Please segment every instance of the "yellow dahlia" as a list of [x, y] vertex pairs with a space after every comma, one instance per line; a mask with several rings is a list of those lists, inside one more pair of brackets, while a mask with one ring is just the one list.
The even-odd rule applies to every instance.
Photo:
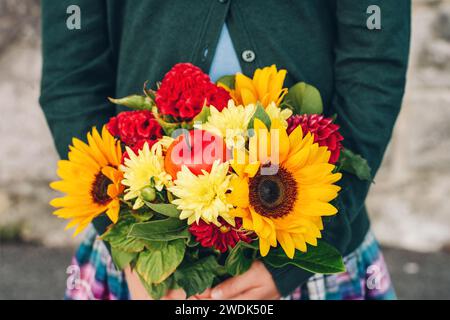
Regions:
[[118, 169], [122, 155], [120, 143], [103, 127], [101, 136], [95, 127], [87, 136], [88, 140], [87, 144], [78, 139], [74, 138], [68, 156], [68, 160], [62, 160], [58, 162], [58, 169], [57, 173], [61, 180], [49, 184], [53, 189], [63, 192], [66, 196], [54, 199], [49, 203], [54, 207], [59, 208], [53, 213], [58, 217], [72, 220], [65, 229], [77, 226], [74, 236], [76, 235], [89, 225], [94, 218], [105, 212], [114, 224], [118, 221], [120, 207], [119, 196], [123, 190], [121, 183], [123, 176]]
[[[279, 242], [289, 258], [293, 258], [296, 249], [306, 253], [307, 248], [306, 243], [317, 246], [317, 239], [321, 237], [322, 223], [322, 216], [329, 216], [337, 213], [337, 209], [328, 202], [337, 197], [340, 187], [334, 184], [341, 178], [341, 173], [333, 173], [335, 166], [328, 163], [330, 153], [326, 147], [319, 147], [311, 134], [303, 135], [300, 126], [293, 131], [289, 136], [279, 120], [273, 121], [269, 131], [260, 120], [255, 119], [255, 135], [250, 139], [249, 154], [237, 161], [236, 151], [231, 164], [237, 175], [231, 182], [232, 191], [227, 199], [236, 207], [229, 214], [243, 219], [243, 228], [252, 230], [258, 235], [261, 255], [266, 256], [271, 246], [276, 247]], [[271, 175], [263, 174], [268, 172], [271, 165], [275, 165], [277, 170], [273, 171]], [[266, 141], [270, 143], [260, 143]]]
[[256, 109], [254, 104], [250, 104], [245, 106], [240, 105], [236, 106], [233, 100], [229, 100], [227, 108], [219, 111], [213, 106], [210, 107], [211, 114], [208, 118], [207, 122], [203, 124], [195, 125], [196, 128], [202, 129], [223, 137], [228, 148], [231, 148], [240, 146], [244, 146], [248, 125], [253, 116]]
[[203, 171], [201, 175], [194, 175], [187, 167], [183, 165], [181, 171], [178, 172], [177, 178], [174, 182], [174, 186], [169, 187], [169, 191], [178, 198], [171, 202], [176, 205], [179, 210], [181, 210], [180, 219], [188, 219], [188, 224], [202, 220], [208, 223], [213, 223], [218, 226], [222, 226], [217, 218], [221, 217], [230, 224], [234, 226], [234, 219], [229, 215], [229, 211], [232, 206], [227, 200], [226, 194], [230, 191], [230, 181], [232, 176], [228, 174], [229, 172], [229, 162], [221, 163], [217, 159], [214, 163], [210, 172]]
[[287, 73], [286, 69], [277, 71], [276, 65], [256, 70], [252, 79], [240, 73], [236, 74], [235, 79], [235, 85], [233, 90], [222, 84], [218, 84], [227, 90], [234, 101], [239, 105], [255, 104], [259, 102], [266, 108], [273, 101], [278, 107], [286, 93], [287, 95], [288, 89], [283, 87], [284, 81]]
[[284, 128], [288, 128], [288, 124], [287, 119], [292, 116], [293, 112], [289, 109], [280, 109], [282, 108], [276, 106], [275, 102], [271, 102], [267, 107], [265, 110], [272, 122], [276, 119], [279, 120], [282, 124]]
[[[157, 190], [160, 191], [171, 182], [171, 177], [164, 169], [163, 144], [155, 144], [150, 151], [149, 144], [145, 143], [142, 149], [136, 155], [130, 148], [126, 148], [129, 158], [125, 158], [124, 165], [120, 165], [120, 170], [124, 173], [124, 177], [122, 184], [126, 186], [124, 200], [129, 200], [136, 199], [133, 206], [134, 210], [141, 208], [144, 204], [144, 200], [141, 191], [148, 187], [153, 187]], [[150, 186], [151, 179], [155, 185]]]

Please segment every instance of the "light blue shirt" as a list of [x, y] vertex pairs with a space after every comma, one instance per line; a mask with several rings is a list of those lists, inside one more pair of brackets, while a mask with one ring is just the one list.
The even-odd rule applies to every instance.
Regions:
[[221, 77], [225, 75], [229, 75], [234, 74], [238, 72], [242, 72], [237, 54], [232, 42], [232, 41], [227, 27], [225, 23], [222, 29], [217, 47], [212, 62], [209, 74], [212, 81], [215, 82]]

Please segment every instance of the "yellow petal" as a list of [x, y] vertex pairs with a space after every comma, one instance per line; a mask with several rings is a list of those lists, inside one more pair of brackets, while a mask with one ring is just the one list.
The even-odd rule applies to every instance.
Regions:
[[254, 230], [253, 223], [251, 216], [252, 215], [247, 214], [247, 216], [243, 218], [242, 225], [243, 228], [247, 230]]
[[243, 218], [248, 216], [248, 210], [241, 208], [233, 208], [235, 209], [230, 209], [229, 214], [233, 217]]
[[252, 79], [249, 78], [241, 73], [237, 73], [235, 77], [235, 88], [238, 88], [239, 90], [246, 89], [250, 91], [253, 91], [253, 83]]
[[288, 257], [291, 259], [294, 257], [295, 249], [294, 241], [292, 239], [289, 233], [281, 231], [277, 231], [277, 239], [280, 244]]
[[243, 105], [247, 105], [256, 103], [258, 101], [257, 97], [254, 93], [254, 92], [244, 88], [241, 91], [242, 103]]
[[290, 170], [290, 171], [295, 172], [299, 171], [300, 169], [304, 167], [308, 159], [309, 155], [309, 148], [303, 148], [296, 153], [289, 155], [288, 158], [284, 164], [284, 166]]
[[253, 225], [255, 232], [260, 233], [264, 226], [264, 222], [261, 216], [251, 207], [250, 208], [250, 209]]
[[[108, 161], [104, 154], [102, 152], [99, 146], [97, 145], [96, 138], [93, 137], [93, 134], [89, 133], [88, 133], [87, 137], [91, 151], [93, 154], [96, 160], [100, 165], [102, 167], [108, 165]], [[94, 128], [92, 133], [96, 132], [96, 136], [100, 136], [99, 135], [96, 129]]]
[[261, 256], [265, 257], [268, 254], [270, 247], [269, 241], [265, 240], [267, 239], [260, 238], [259, 240], [260, 252]]
[[228, 201], [235, 206], [242, 208], [247, 208], [249, 205], [249, 188], [247, 178], [240, 178], [236, 177], [231, 180], [231, 187], [232, 191], [228, 196]]
[[119, 216], [120, 206], [118, 200], [115, 200], [110, 203], [109, 208], [106, 212], [107, 215], [114, 224], [117, 223]]
[[255, 162], [248, 164], [245, 168], [244, 173], [248, 175], [248, 177], [252, 178], [253, 177], [256, 175], [260, 167], [260, 163], [259, 161], [255, 161]]
[[248, 161], [249, 156], [246, 150], [244, 149], [236, 149], [236, 147], [233, 151], [233, 158], [231, 162], [231, 166], [238, 176], [243, 177], [244, 175], [244, 171], [249, 160]]
[[276, 163], [283, 163], [286, 159], [289, 153], [290, 147], [289, 137], [288, 136], [286, 130], [280, 120], [281, 119], [275, 119], [272, 121], [271, 128], [271, 135], [275, 134], [278, 138], [278, 143], [274, 147], [273, 142], [275, 141], [271, 141], [272, 148], [277, 147], [279, 148], [278, 155], [278, 162], [277, 161], [273, 161], [274, 156], [273, 154], [274, 150], [271, 150], [271, 154], [272, 162]]
[[[306, 252], [307, 250], [305, 239], [302, 234], [300, 234], [291, 235], [295, 245], [295, 248], [303, 252]], [[309, 238], [311, 239], [315, 239], [315, 243], [317, 244], [317, 240], [315, 238], [311, 237]]]
[[254, 80], [257, 92], [259, 97], [263, 97], [267, 92], [268, 94], [269, 86], [270, 82], [269, 84], [270, 73], [265, 70], [256, 70], [254, 77]]

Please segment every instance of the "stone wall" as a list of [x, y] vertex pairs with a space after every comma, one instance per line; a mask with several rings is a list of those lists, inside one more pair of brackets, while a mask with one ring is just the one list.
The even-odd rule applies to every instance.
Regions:
[[48, 182], [55, 178], [55, 168], [57, 157], [46, 122], [38, 104], [40, 75], [41, 71], [40, 40], [40, 9], [38, 0], [0, 0], [0, 96], [2, 104], [0, 118], [0, 144], [2, 150], [0, 164], [0, 229], [5, 234], [10, 229], [20, 229], [26, 239], [42, 241], [51, 245], [62, 245], [67, 242], [73, 241], [69, 233], [63, 231], [65, 223], [52, 216], [48, 201], [54, 194], [48, 189]]
[[[422, 251], [435, 250], [450, 242], [450, 111], [450, 0], [435, 1], [415, 0], [413, 11], [413, 32], [408, 86], [403, 108], [387, 155], [370, 193], [368, 204], [376, 234], [383, 243]], [[64, 222], [53, 217], [47, 203], [54, 194], [48, 189], [48, 182], [55, 178], [54, 171], [57, 159], [45, 121], [38, 104], [41, 59], [39, 51], [39, 0], [0, 0], [0, 94], [2, 105], [0, 120], [0, 144], [2, 148], [0, 164], [0, 229], [21, 224], [26, 238], [39, 240], [48, 245], [63, 245], [74, 242], [69, 233], [63, 231]]]
[[392, 141], [382, 167], [371, 190], [368, 202], [376, 233], [384, 243], [416, 250], [437, 250], [450, 242], [450, 87], [450, 1], [423, 1], [415, 0], [413, 4], [411, 54], [407, 88], [402, 111], [398, 120]]

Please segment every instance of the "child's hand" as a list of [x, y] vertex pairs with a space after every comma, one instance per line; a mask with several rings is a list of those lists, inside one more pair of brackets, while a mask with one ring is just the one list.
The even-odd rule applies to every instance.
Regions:
[[[214, 288], [206, 290], [204, 293], [191, 297], [192, 300], [203, 299], [217, 299], [215, 300], [228, 299], [257, 300], [270, 300], [279, 299], [280, 295], [278, 291], [271, 275], [265, 267], [263, 263], [259, 261], [255, 261], [247, 272], [241, 275], [229, 279], [223, 282]], [[142, 284], [139, 278], [130, 268], [126, 268], [125, 273], [132, 300], [152, 300]], [[181, 289], [169, 291], [161, 300], [181, 300], [186, 299], [186, 293]]]
[[195, 296], [196, 299], [214, 299], [218, 300], [225, 299], [260, 300], [269, 300], [280, 299], [280, 295], [271, 275], [262, 262], [258, 261], [255, 261], [249, 270], [243, 274], [229, 279], [223, 282], [214, 288], [206, 290], [203, 294]]

